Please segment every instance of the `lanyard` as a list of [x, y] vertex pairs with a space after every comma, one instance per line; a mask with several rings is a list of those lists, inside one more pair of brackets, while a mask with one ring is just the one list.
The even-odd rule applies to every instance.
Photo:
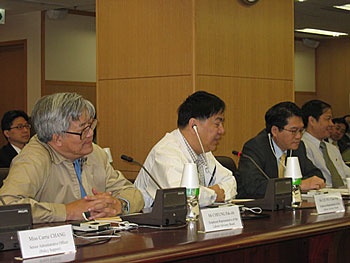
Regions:
[[74, 166], [76, 172], [80, 187], [81, 193], [81, 198], [83, 199], [86, 195], [86, 193], [82, 185], [81, 178], [81, 170], [80, 159], [78, 159], [73, 162]]
[[216, 166], [215, 166], [211, 177], [209, 182], [208, 187], [210, 186], [214, 178], [214, 177], [216, 170]]

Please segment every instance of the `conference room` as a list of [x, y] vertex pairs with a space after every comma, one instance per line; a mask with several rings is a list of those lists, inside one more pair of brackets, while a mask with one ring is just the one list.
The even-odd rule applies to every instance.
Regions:
[[[4, 83], [11, 83], [4, 87], [1, 106], [1, 114], [14, 107], [24, 110], [30, 115], [35, 102], [43, 95], [64, 91], [72, 91], [80, 93], [95, 105], [99, 122], [96, 132], [96, 140], [99, 146], [111, 148], [114, 168], [120, 170], [129, 180], [135, 180], [140, 167], [119, 159], [122, 154], [131, 156], [142, 164], [153, 145], [166, 133], [176, 128], [176, 110], [183, 100], [195, 91], [202, 90], [215, 94], [225, 101], [225, 133], [213, 155], [232, 157], [237, 164], [238, 159], [232, 155], [232, 150], [241, 150], [244, 143], [264, 127], [264, 114], [269, 107], [281, 101], [293, 101], [299, 106], [311, 99], [321, 99], [332, 105], [333, 116], [342, 116], [349, 113], [349, 90], [347, 86], [347, 37], [318, 37], [293, 31], [312, 13], [298, 12], [300, 5], [316, 6], [318, 11], [326, 12], [322, 6], [329, 8], [327, 1], [307, 1], [303, 2], [272, 0], [260, 0], [253, 4], [247, 4], [240, 0], [208, 1], [130, 1], [105, 0], [101, 1], [78, 1], [57, 1], [55, 9], [63, 8], [66, 2], [68, 10], [42, 13], [48, 5], [40, 5], [40, 9], [11, 15], [10, 11], [6, 12], [6, 23], [0, 26], [0, 51], [18, 46], [25, 58], [20, 65], [14, 65], [15, 69], [24, 68], [24, 72], [6, 81], [11, 74], [4, 70], [0, 73]], [[338, 219], [339, 213], [327, 220], [324, 216], [311, 215], [309, 209], [265, 213], [271, 213], [271, 218], [243, 221], [244, 229], [215, 232], [193, 235], [193, 231], [178, 230], [156, 231], [147, 229], [141, 234], [123, 233], [123, 239], [94, 247], [94, 253], [88, 247], [77, 250], [75, 261], [92, 260], [147, 261], [203, 260], [214, 261], [216, 256], [224, 260], [233, 258], [233, 254], [242, 260], [246, 258], [283, 260], [283, 249], [294, 245], [304, 253], [297, 254], [316, 258], [308, 253], [323, 248], [328, 258], [339, 259], [343, 248], [348, 241], [346, 234], [349, 230], [346, 221], [348, 210]], [[0, 253], [0, 258], [9, 259], [20, 255], [20, 250]], [[340, 17], [342, 22], [347, 18], [345, 11], [327, 11]], [[337, 237], [337, 245], [319, 241]], [[7, 56], [6, 69], [11, 67], [13, 58]], [[324, 22], [335, 23], [334, 17], [319, 19]], [[305, 46], [305, 38], [310, 40], [315, 47]], [[18, 84], [23, 88], [13, 89]], [[350, 31], [342, 27], [341, 32]]]

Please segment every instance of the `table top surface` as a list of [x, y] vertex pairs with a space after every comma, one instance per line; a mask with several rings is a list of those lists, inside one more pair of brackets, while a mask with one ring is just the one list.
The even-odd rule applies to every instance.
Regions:
[[[145, 228], [120, 232], [120, 238], [113, 239], [107, 243], [99, 245], [89, 246], [78, 248], [76, 254], [72, 256], [76, 263], [84, 261], [93, 262], [159, 262], [165, 260], [175, 260], [198, 255], [202, 255], [235, 249], [251, 247], [261, 244], [273, 243], [300, 237], [331, 232], [332, 231], [349, 228], [350, 224], [350, 208], [347, 206], [345, 212], [317, 215], [315, 209], [311, 208], [307, 209], [285, 210], [270, 212], [263, 212], [270, 215], [270, 217], [257, 219], [243, 220], [243, 228], [205, 233], [197, 232], [199, 223], [192, 223], [183, 228], [173, 229], [168, 230]], [[21, 256], [20, 250], [13, 250], [0, 252], [0, 262], [19, 262], [13, 259]], [[76, 239], [76, 245], [82, 242]]]

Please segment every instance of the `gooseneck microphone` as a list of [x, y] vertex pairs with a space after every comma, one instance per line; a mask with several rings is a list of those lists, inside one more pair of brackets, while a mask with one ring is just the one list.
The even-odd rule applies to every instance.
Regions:
[[134, 160], [132, 157], [124, 155], [121, 155], [121, 159], [125, 160], [125, 161], [134, 163], [141, 167], [141, 168], [145, 170], [145, 171], [149, 176], [152, 180], [157, 186], [159, 189], [163, 189], [154, 178], [144, 166], [140, 163]]
[[258, 169], [264, 176], [267, 180], [272, 179], [267, 176], [267, 175], [262, 169], [255, 161], [253, 158], [248, 155], [247, 155], [242, 152], [240, 152], [233, 150], [232, 153], [233, 154], [239, 157], [240, 159], [241, 157], [249, 159]]

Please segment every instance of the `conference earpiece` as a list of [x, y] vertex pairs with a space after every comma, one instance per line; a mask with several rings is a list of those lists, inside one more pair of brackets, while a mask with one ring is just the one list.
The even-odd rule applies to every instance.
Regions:
[[197, 126], [195, 124], [191, 127], [195, 130], [196, 134], [198, 131], [197, 130]]

